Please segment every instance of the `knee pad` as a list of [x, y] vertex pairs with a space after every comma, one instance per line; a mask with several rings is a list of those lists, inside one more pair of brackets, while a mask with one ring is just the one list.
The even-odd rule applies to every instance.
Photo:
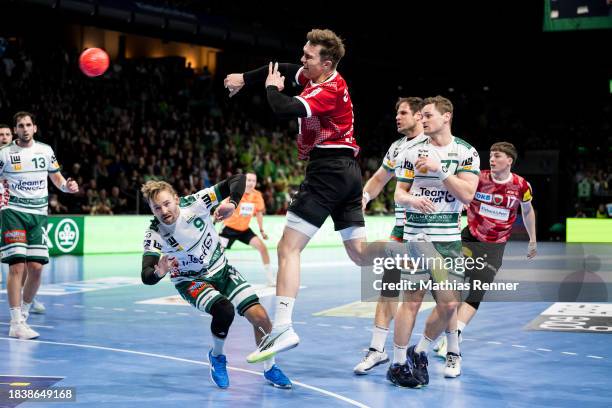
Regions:
[[226, 338], [230, 327], [233, 321], [235, 314], [234, 307], [228, 299], [223, 298], [214, 303], [211, 309], [212, 320], [211, 325], [211, 330], [214, 335], [219, 338]]
[[478, 302], [471, 301], [467, 301], [465, 302], [476, 310], [478, 310], [480, 304], [479, 300]]

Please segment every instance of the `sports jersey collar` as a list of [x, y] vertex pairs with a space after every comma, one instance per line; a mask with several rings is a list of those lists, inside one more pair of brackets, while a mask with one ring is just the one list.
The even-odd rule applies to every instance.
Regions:
[[34, 148], [37, 144], [36, 140], [32, 139], [32, 145], [28, 147], [24, 147], [17, 144], [17, 140], [19, 139], [14, 139], [12, 143], [13, 144], [21, 149], [29, 149]]
[[490, 172], [489, 175], [492, 181], [497, 184], [505, 184], [511, 181], [514, 175], [512, 172], [511, 172], [506, 180], [499, 181], [494, 178], [492, 172]]
[[310, 82], [311, 86], [318, 86], [326, 83], [335, 79], [338, 74], [339, 73], [335, 70], [333, 74], [328, 78], [324, 81], [320, 83], [314, 83], [311, 79]]

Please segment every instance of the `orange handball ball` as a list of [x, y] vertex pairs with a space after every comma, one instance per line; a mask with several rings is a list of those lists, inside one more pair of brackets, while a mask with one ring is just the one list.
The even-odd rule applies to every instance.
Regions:
[[82, 72], [89, 77], [94, 77], [102, 75], [108, 69], [110, 60], [108, 54], [103, 50], [99, 48], [89, 48], [82, 52], [79, 58], [79, 66]]

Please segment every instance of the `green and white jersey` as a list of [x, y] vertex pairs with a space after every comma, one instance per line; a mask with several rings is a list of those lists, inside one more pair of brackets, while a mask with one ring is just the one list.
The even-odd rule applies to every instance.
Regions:
[[[401, 152], [426, 138], [426, 136], [422, 133], [412, 138], [408, 138], [405, 136], [397, 140], [391, 144], [383, 160], [381, 167], [385, 169], [388, 172], [393, 172], [396, 177], [401, 173], [404, 163], [398, 160], [398, 158]], [[402, 206], [395, 205], [395, 226], [403, 226], [405, 221], [405, 210]]]
[[223, 269], [227, 262], [223, 249], [219, 242], [219, 237], [213, 225], [211, 209], [218, 205], [222, 199], [216, 185], [191, 195], [180, 198], [179, 207], [180, 213], [178, 218], [174, 224], [168, 225], [161, 222], [156, 218], [152, 219], [149, 229], [145, 232], [144, 247], [144, 255], [151, 255], [158, 256], [165, 255], [176, 260], [175, 267], [170, 270], [169, 275], [173, 283], [178, 283], [198, 277], [210, 278]]
[[415, 169], [415, 164], [419, 157], [432, 157], [438, 159], [441, 163], [443, 171], [447, 171], [454, 175], [464, 172], [479, 174], [480, 160], [477, 152], [471, 145], [459, 138], [452, 136], [452, 142], [445, 146], [434, 146], [428, 136], [405, 151], [397, 158], [404, 162], [404, 168], [397, 177], [399, 181], [411, 183], [410, 193], [415, 196], [423, 196], [428, 198], [435, 204], [435, 213], [425, 214], [414, 208], [406, 207], [406, 222], [404, 226], [404, 240], [408, 241], [413, 240], [419, 234], [425, 234], [434, 242], [460, 241], [460, 215], [464, 205], [448, 191], [437, 174], [429, 172], [422, 173]]
[[48, 203], [48, 174], [60, 171], [60, 166], [56, 159], [52, 148], [44, 143], [33, 141], [32, 146], [25, 148], [18, 145], [14, 142], [0, 148], [0, 176], [6, 179], [9, 191], [8, 204], [4, 207], [23, 212], [40, 215], [47, 215]]

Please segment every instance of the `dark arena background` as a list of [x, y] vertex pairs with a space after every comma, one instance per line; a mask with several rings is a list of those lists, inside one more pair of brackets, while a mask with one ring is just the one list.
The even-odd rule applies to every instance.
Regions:
[[[26, 324], [40, 335], [28, 340], [13, 334], [8, 285], [14, 267], [6, 255], [18, 238], [8, 233], [3, 208], [3, 260], [0, 285], [0, 407], [57, 407], [301, 406], [418, 407], [611, 407], [612, 337], [612, 301], [612, 0], [545, 0], [471, 3], [463, 2], [264, 2], [129, 0], [5, 0], [0, 2], [0, 120], [18, 139], [14, 114], [23, 110], [36, 115], [36, 140], [52, 147], [63, 175], [78, 183], [78, 192], [68, 195], [49, 180], [48, 221], [42, 234], [50, 256]], [[293, 383], [291, 389], [274, 388], [266, 380], [262, 363], [248, 364], [245, 358], [256, 348], [250, 323], [237, 313], [225, 342], [230, 388], [220, 389], [213, 383], [208, 353], [213, 345], [210, 312], [189, 306], [166, 277], [155, 287], [142, 284], [143, 238], [153, 216], [139, 189], [149, 180], [165, 180], [182, 196], [194, 194], [236, 174], [255, 173], [265, 208], [262, 212], [270, 267], [263, 267], [259, 251], [239, 241], [226, 251], [227, 259], [251, 285], [273, 321], [276, 289], [265, 274], [278, 272], [277, 252], [291, 201], [299, 191], [309, 162], [297, 159], [298, 120], [279, 117], [271, 110], [263, 83], [229, 97], [223, 78], [278, 62], [300, 64], [307, 33], [314, 28], [330, 28], [344, 40], [346, 55], [337, 66], [350, 91], [363, 185], [376, 174], [391, 143], [400, 138], [396, 124], [397, 98], [444, 96], [454, 103], [451, 132], [478, 150], [481, 171], [489, 169], [489, 149], [494, 142], [511, 142], [519, 154], [511, 170], [530, 182], [536, 220], [537, 256], [527, 260], [529, 232], [519, 210], [495, 282], [518, 282], [525, 292], [486, 297], [461, 337], [462, 373], [458, 378], [444, 378], [445, 362], [429, 352], [429, 385], [415, 389], [396, 387], [386, 378], [390, 360], [358, 376], [353, 369], [365, 356], [375, 328], [376, 299], [364, 297], [368, 268], [353, 264], [329, 218], [302, 252], [300, 289], [292, 322], [301, 339], [298, 348], [276, 355], [276, 363]], [[387, 239], [394, 225], [394, 177], [364, 211], [368, 243]], [[100, 76], [88, 77], [79, 69], [79, 55], [87, 48], [102, 48], [110, 58], [109, 68]], [[428, 296], [418, 311], [410, 345], [418, 343], [436, 300]], [[21, 168], [12, 153], [0, 172], [11, 207], [13, 189], [26, 188], [3, 180]], [[286, 77], [284, 95], [293, 96], [302, 92], [294, 78]], [[384, 348], [393, 359], [395, 321], [390, 324]], [[255, 216], [250, 227], [262, 239]]]

